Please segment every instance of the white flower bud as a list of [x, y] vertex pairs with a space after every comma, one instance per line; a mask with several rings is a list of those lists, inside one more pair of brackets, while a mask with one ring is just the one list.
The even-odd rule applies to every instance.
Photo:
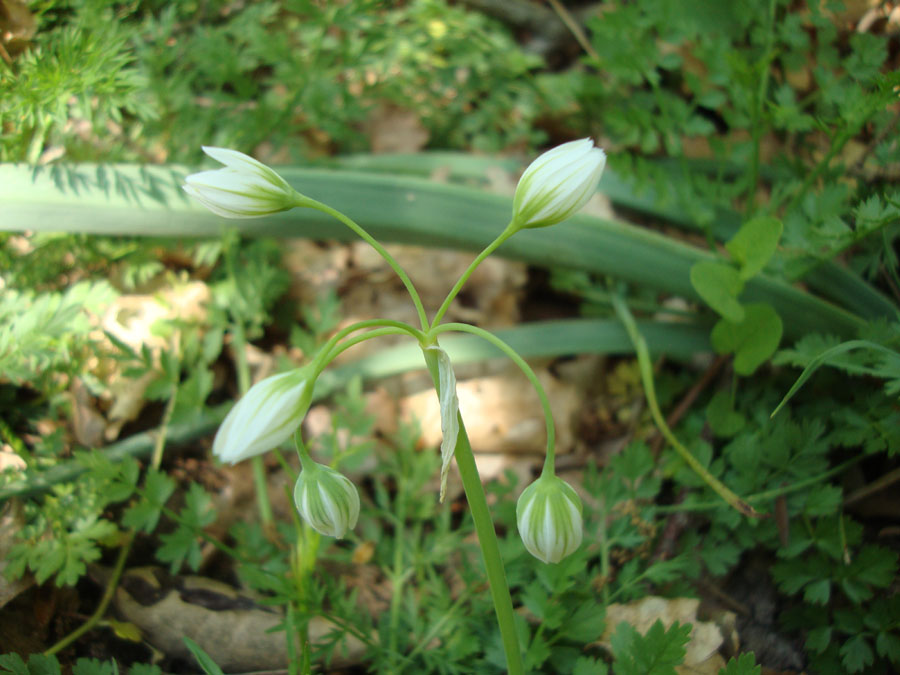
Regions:
[[518, 501], [516, 511], [519, 533], [526, 548], [533, 556], [546, 563], [556, 563], [577, 550], [582, 540], [582, 503], [574, 489], [563, 480], [552, 474], [542, 476], [524, 490]]
[[297, 194], [282, 177], [269, 167], [242, 153], [227, 148], [203, 147], [205, 153], [226, 166], [219, 169], [200, 172], [186, 177], [183, 189], [207, 208], [218, 215], [228, 218], [248, 218], [259, 217], [290, 209], [297, 205]]
[[517, 228], [532, 228], [548, 226], [563, 221], [578, 212], [595, 192], [606, 163], [606, 156], [602, 149], [596, 148], [591, 138], [587, 138], [562, 144], [546, 152], [533, 161], [521, 176], [515, 193], [513, 205], [513, 225]]
[[340, 539], [357, 524], [360, 508], [360, 501], [356, 487], [348, 478], [331, 468], [308, 459], [303, 461], [303, 467], [294, 489], [294, 503], [300, 514], [318, 533]]
[[290, 438], [303, 419], [310, 405], [314, 386], [305, 367], [263, 379], [252, 387], [230, 411], [217, 432], [213, 445], [213, 454], [224, 462], [235, 463], [275, 448]]

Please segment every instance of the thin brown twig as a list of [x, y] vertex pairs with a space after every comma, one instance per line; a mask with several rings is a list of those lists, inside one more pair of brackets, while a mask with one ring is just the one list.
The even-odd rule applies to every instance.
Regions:
[[2, 42], [0, 42], [0, 57], [11, 67], [13, 66], [13, 62], [8, 52]]
[[598, 54], [591, 44], [582, 28], [567, 9], [557, 0], [547, 0], [558, 16], [575, 38], [584, 51], [595, 61], [599, 61], [600, 59]]
[[[675, 426], [690, 409], [698, 397], [711, 383], [728, 360], [729, 356], [719, 356], [711, 363], [701, 376], [672, 410], [666, 418], [667, 424], [671, 427]], [[654, 455], [659, 453], [665, 440], [661, 433], [657, 431], [650, 445]]]
[[854, 491], [845, 497], [843, 505], [848, 506], [854, 504], [884, 489], [897, 482], [900, 482], [900, 467], [888, 473], [876, 480]]

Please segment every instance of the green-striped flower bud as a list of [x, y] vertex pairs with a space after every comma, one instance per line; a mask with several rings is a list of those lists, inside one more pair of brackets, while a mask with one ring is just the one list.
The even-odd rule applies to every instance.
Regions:
[[230, 411], [217, 432], [213, 445], [213, 454], [222, 461], [233, 464], [277, 447], [290, 438], [303, 419], [311, 403], [314, 382], [310, 377], [311, 370], [305, 367], [263, 379], [252, 387]]
[[574, 489], [563, 480], [552, 474], [542, 476], [524, 490], [518, 501], [516, 510], [519, 533], [526, 548], [533, 556], [546, 563], [556, 563], [577, 550], [582, 540], [582, 503]]
[[580, 210], [595, 192], [606, 163], [606, 156], [602, 149], [596, 148], [591, 138], [587, 138], [562, 144], [542, 154], [530, 164], [521, 177], [516, 189], [513, 205], [513, 226], [517, 228], [533, 228], [549, 226], [565, 220]]
[[360, 502], [358, 492], [354, 484], [346, 477], [330, 467], [317, 463], [308, 458], [303, 461], [303, 467], [294, 489], [294, 501], [300, 515], [319, 533], [340, 539], [356, 525], [360, 509]]
[[269, 167], [249, 156], [231, 149], [211, 147], [202, 147], [205, 153], [225, 166], [219, 169], [192, 174], [185, 179], [184, 190], [212, 212], [226, 218], [255, 218], [287, 210], [297, 206], [298, 195], [279, 174]]

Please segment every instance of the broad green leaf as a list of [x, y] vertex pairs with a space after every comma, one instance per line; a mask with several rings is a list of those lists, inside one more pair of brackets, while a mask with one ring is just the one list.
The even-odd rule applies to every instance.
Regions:
[[142, 530], [148, 534], [155, 529], [163, 508], [175, 489], [175, 482], [164, 473], [156, 469], [152, 468], [146, 473], [143, 498], [128, 509], [123, 515], [122, 524], [127, 527]]
[[693, 287], [705, 302], [724, 318], [734, 322], [741, 322], [744, 318], [744, 310], [737, 297], [743, 289], [743, 283], [737, 270], [725, 263], [710, 261], [702, 261], [693, 265], [690, 270], [690, 280]]
[[807, 585], [804, 590], [804, 600], [809, 603], [813, 604], [824, 605], [829, 601], [831, 593], [831, 581], [828, 579], [821, 579]]
[[840, 651], [842, 662], [847, 669], [847, 672], [854, 673], [862, 671], [867, 666], [872, 665], [874, 659], [874, 655], [868, 642], [863, 635], [855, 635], [845, 642]]
[[878, 633], [876, 640], [876, 649], [879, 655], [890, 660], [896, 664], [900, 664], [900, 636], [883, 631]]
[[830, 625], [817, 627], [809, 630], [806, 640], [806, 647], [816, 653], [822, 654], [827, 649], [831, 642], [832, 634], [832, 628]]
[[571, 674], [576, 675], [605, 675], [608, 671], [606, 664], [598, 660], [588, 656], [581, 656], [576, 662]]
[[0, 655], [0, 671], [11, 673], [14, 675], [29, 675], [29, 671], [21, 656], [15, 653], [6, 654]]
[[739, 375], [750, 375], [762, 364], [770, 358], [777, 348], [781, 339], [783, 327], [781, 319], [770, 305], [761, 303], [745, 305], [745, 319], [739, 323], [722, 319], [715, 325], [711, 334], [711, 341], [716, 351], [721, 354], [735, 353], [734, 368]]
[[614, 658], [613, 671], [616, 675], [676, 675], [675, 666], [682, 664], [686, 652], [685, 645], [689, 642], [692, 625], [675, 622], [667, 630], [658, 619], [643, 636], [633, 627], [625, 622], [619, 623], [610, 641]]
[[746, 424], [746, 419], [743, 414], [734, 410], [731, 395], [726, 391], [719, 391], [712, 398], [706, 408], [707, 421], [715, 435], [721, 437], [731, 437], [738, 433]]
[[763, 269], [775, 252], [783, 229], [782, 224], [778, 219], [771, 217], [758, 217], [743, 224], [735, 235], [725, 246], [732, 257], [740, 267], [740, 277], [742, 281], [747, 281]]
[[760, 675], [761, 671], [761, 666], [755, 663], [755, 657], [753, 652], [744, 653], [730, 659], [725, 667], [720, 669], [718, 675]]
[[43, 654], [33, 654], [29, 657], [28, 664], [28, 672], [32, 675], [59, 675], [61, 671], [60, 665], [55, 656]]
[[76, 662], [71, 671], [72, 675], [119, 675], [118, 667], [115, 661], [102, 661], [98, 659], [86, 658], [79, 658]]

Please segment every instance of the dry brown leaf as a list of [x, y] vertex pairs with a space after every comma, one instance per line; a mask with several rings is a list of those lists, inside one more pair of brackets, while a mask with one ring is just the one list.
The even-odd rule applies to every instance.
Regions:
[[[33, 577], [29, 574], [15, 580], [9, 580], [5, 574], [5, 570], [8, 564], [7, 560], [8, 554], [15, 542], [16, 536], [25, 525], [24, 516], [21, 501], [14, 498], [6, 501], [0, 508], [0, 609], [34, 583]], [[0, 452], [0, 459], [10, 453]]]
[[37, 25], [35, 20], [28, 7], [28, 3], [21, 0], [0, 0], [0, 56], [8, 63], [12, 63], [12, 58], [26, 49], [29, 43], [36, 33]]
[[632, 626], [641, 634], [645, 634], [658, 619], [667, 628], [675, 622], [692, 624], [690, 640], [686, 646], [686, 653], [683, 665], [676, 667], [676, 672], [685, 675], [717, 675], [720, 669], [726, 666], [725, 661], [718, 651], [724, 640], [720, 629], [715, 623], [697, 620], [699, 600], [691, 598], [677, 598], [671, 599], [654, 596], [650, 596], [628, 604], [615, 603], [608, 606], [606, 613], [606, 629], [599, 642], [604, 648], [610, 649], [610, 638], [619, 624], [625, 622]]
[[[192, 659], [182, 637], [189, 637], [213, 657], [224, 672], [244, 672], [283, 669], [289, 662], [284, 631], [267, 632], [283, 621], [283, 615], [255, 604], [251, 598], [220, 582], [208, 578], [193, 576], [172, 577], [159, 568], [137, 568], [126, 572], [116, 592], [115, 605], [122, 617], [137, 626], [148, 643], [171, 657]], [[332, 664], [338, 667], [356, 663], [365, 649], [357, 638], [347, 636], [335, 651]], [[309, 625], [310, 640], [315, 643], [319, 642], [336, 627], [322, 617], [313, 617]], [[94, 569], [95, 576], [104, 577], [104, 573]]]
[[[101, 328], [126, 344], [139, 354], [144, 346], [157, 353], [161, 350], [171, 348], [165, 337], [153, 334], [152, 328], [156, 322], [175, 318], [188, 321], [196, 320], [202, 322], [205, 318], [211, 291], [205, 283], [196, 281], [165, 288], [154, 294], [138, 294], [122, 295], [111, 303], [101, 320]], [[109, 401], [107, 416], [109, 423], [105, 431], [105, 440], [114, 440], [123, 425], [137, 418], [145, 404], [144, 391], [156, 375], [149, 373], [140, 378], [122, 378], [117, 362], [107, 361], [103, 365], [106, 369], [107, 390], [103, 396]], [[106, 339], [103, 333], [99, 333], [98, 340]]]
[[[479, 266], [468, 280], [461, 293], [461, 298], [454, 304], [448, 317], [456, 316], [460, 319], [492, 326], [509, 325], [518, 319], [517, 311], [513, 306], [511, 315], [498, 312], [503, 302], [497, 299], [507, 293], [516, 297], [526, 280], [524, 264], [489, 257]], [[442, 302], [453, 284], [469, 265], [474, 257], [473, 253], [406, 245], [391, 245], [386, 248], [411, 278], [427, 310], [434, 311]], [[363, 242], [355, 242], [352, 246], [353, 272], [362, 272], [368, 284], [376, 286], [374, 295], [380, 296], [390, 288], [395, 288], [398, 297], [405, 306], [412, 307], [406, 291], [393, 271], [373, 249]], [[380, 317], [383, 312], [376, 306], [367, 309]], [[354, 309], [366, 313], [366, 305]], [[347, 314], [358, 313], [348, 308]]]
[[95, 400], [79, 377], [71, 379], [70, 395], [72, 406], [72, 412], [73, 432], [78, 443], [89, 448], [102, 445], [107, 425], [104, 417], [97, 409]]
[[15, 452], [11, 445], [5, 443], [0, 446], [0, 474], [7, 470], [20, 471], [24, 470], [27, 466], [26, 460]]
[[414, 111], [400, 108], [388, 104], [378, 106], [368, 120], [367, 127], [372, 153], [376, 154], [385, 153], [416, 153], [423, 149], [428, 140], [429, 135], [419, 117]]

